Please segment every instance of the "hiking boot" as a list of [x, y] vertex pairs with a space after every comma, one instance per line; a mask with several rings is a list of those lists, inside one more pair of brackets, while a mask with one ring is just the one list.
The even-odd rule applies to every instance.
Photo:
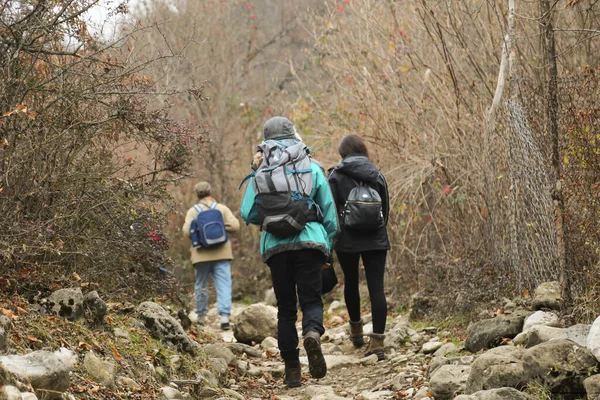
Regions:
[[301, 366], [299, 360], [294, 360], [292, 361], [285, 361], [285, 371], [284, 382], [289, 388], [293, 388], [301, 386]]
[[321, 348], [319, 332], [314, 331], [309, 331], [304, 337], [303, 341], [305, 350], [306, 350], [309, 366], [309, 371], [312, 377], [318, 379], [323, 378], [327, 372], [327, 366]]
[[221, 318], [221, 325], [220, 323], [221, 330], [225, 330], [223, 331], [229, 330], [231, 329], [228, 315], [222, 315]]
[[364, 356], [366, 357], [376, 353], [379, 362], [384, 359], [384, 344], [385, 334], [376, 334], [374, 333], [369, 335], [371, 338], [368, 349]]
[[350, 326], [350, 338], [354, 346], [354, 347], [358, 348], [364, 345], [363, 328], [363, 323], [362, 319], [356, 322], [352, 321], [349, 322]]

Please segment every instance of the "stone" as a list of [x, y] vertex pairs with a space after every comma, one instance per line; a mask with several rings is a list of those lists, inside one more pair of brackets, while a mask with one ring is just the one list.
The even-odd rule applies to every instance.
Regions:
[[560, 328], [538, 325], [531, 327], [528, 333], [526, 345], [528, 347], [532, 347], [538, 344], [552, 340], [567, 339], [572, 341], [582, 346], [586, 347], [587, 339], [590, 329], [590, 325], [582, 324], [578, 324], [565, 328]]
[[244, 344], [261, 343], [266, 337], [277, 337], [278, 328], [277, 327], [277, 310], [275, 307], [262, 304], [253, 304], [241, 312], [235, 319], [233, 327], [234, 336], [237, 341]]
[[555, 327], [560, 327], [560, 321], [558, 315], [552, 312], [540, 311], [536, 311], [525, 319], [523, 327], [523, 332], [529, 332], [530, 328], [537, 325], [541, 325]]
[[375, 354], [371, 354], [371, 355], [364, 357], [359, 360], [362, 366], [374, 365], [377, 364], [378, 360], [378, 356]]
[[272, 306], [276, 306], [277, 304], [277, 300], [275, 295], [274, 288], [270, 288], [270, 289], [265, 290], [264, 297], [264, 301], [266, 305]]
[[466, 395], [462, 394], [464, 395], [460, 395], [454, 398], [454, 400], [478, 400], [477, 397], [476, 397], [472, 395]]
[[180, 370], [183, 364], [183, 362], [182, 357], [176, 354], [174, 355], [169, 356], [168, 363], [171, 370], [171, 371], [176, 372]]
[[[356, 357], [347, 355], [324, 355], [324, 356], [328, 370], [332, 370], [338, 368], [348, 367], [354, 365], [360, 364], [360, 359]], [[306, 356], [301, 356], [300, 359], [301, 364], [308, 365], [308, 360]]]
[[430, 354], [435, 352], [439, 349], [444, 345], [442, 342], [436, 341], [432, 341], [434, 342], [428, 342], [424, 343], [421, 349], [421, 351], [425, 354]]
[[266, 337], [261, 343], [261, 347], [264, 349], [277, 348], [278, 346], [278, 340], [272, 337]]
[[0, 328], [0, 352], [2, 352], [6, 350], [8, 346], [8, 332], [6, 331], [2, 328]]
[[[208, 387], [202, 387], [198, 392], [196, 396], [196, 398], [201, 399], [215, 399], [220, 393], [218, 389], [212, 387], [206, 386]], [[231, 399], [227, 398], [225, 398], [229, 400]], [[218, 397], [221, 398], [223, 397]]]
[[586, 346], [592, 353], [599, 362], [600, 360], [600, 315], [593, 323], [589, 331], [588, 335], [586, 339]]
[[435, 357], [436, 356], [446, 357], [449, 354], [458, 352], [459, 350], [458, 346], [457, 346], [453, 343], [447, 343], [443, 345], [433, 353]]
[[389, 391], [375, 391], [377, 392], [362, 391], [357, 398], [359, 400], [373, 400], [386, 399], [393, 398], [394, 394], [393, 392]]
[[432, 360], [429, 365], [428, 372], [429, 377], [439, 368], [444, 365], [468, 365], [472, 364], [474, 360], [473, 356], [446, 357], [445, 357], [435, 356]]
[[38, 400], [38, 398], [34, 393], [28, 392], [22, 392], [21, 395], [21, 400]]
[[5, 400], [22, 400], [22, 396], [20, 391], [17, 387], [8, 385], [4, 386], [0, 386], [0, 399]]
[[169, 386], [166, 386], [161, 388], [159, 394], [159, 399], [162, 400], [183, 400], [183, 396], [181, 392], [174, 388]]
[[180, 351], [195, 355], [199, 349], [199, 345], [188, 337], [178, 320], [173, 317], [162, 307], [158, 304], [151, 302], [143, 302], [138, 306], [137, 311], [140, 318], [143, 322], [145, 327], [155, 339], [161, 340], [163, 343], [172, 345]]
[[123, 339], [128, 341], [130, 338], [130, 333], [125, 330], [117, 327], [113, 329], [113, 333], [117, 339], [118, 338]]
[[416, 400], [424, 400], [425, 398], [429, 398], [429, 388], [427, 387], [421, 387], [414, 396], [413, 399]]
[[530, 400], [530, 397], [526, 394], [515, 389], [511, 387], [507, 387], [503, 388], [499, 388], [488, 390], [478, 391], [472, 395], [475, 399], [480, 400]]
[[480, 320], [469, 325], [467, 332], [467, 338], [465, 342], [465, 348], [474, 353], [484, 349], [495, 347], [501, 344], [503, 339], [507, 338], [511, 339], [521, 333], [525, 319], [530, 313], [524, 310], [517, 310], [510, 314], [501, 314], [493, 318]]
[[3, 315], [0, 315], [0, 328], [7, 332], [9, 332], [11, 328], [11, 320], [7, 317]]
[[534, 292], [534, 297], [532, 301], [532, 307], [535, 311], [544, 308], [555, 310], [560, 310], [564, 304], [564, 300], [562, 297], [562, 290], [559, 282], [555, 281], [551, 282], [546, 282], [539, 285]]
[[341, 305], [340, 301], [336, 300], [332, 301], [327, 311], [328, 314], [331, 314], [336, 310], [341, 307]]
[[471, 372], [467, 381], [465, 389], [465, 394], [473, 394], [478, 391], [506, 387], [511, 387], [519, 389], [526, 387], [527, 382], [524, 378], [524, 372], [522, 359], [523, 349], [511, 346], [501, 346], [484, 353], [475, 360], [471, 366]]
[[526, 350], [523, 354], [522, 360], [526, 379], [537, 380], [553, 393], [564, 393], [581, 394], [585, 393], [583, 382], [598, 365], [598, 361], [588, 349], [570, 340], [564, 339], [559, 339], [542, 343]]
[[218, 387], [219, 385], [219, 381], [217, 377], [210, 371], [206, 369], [200, 369], [197, 373], [197, 380], [204, 381], [213, 386]]
[[346, 399], [335, 394], [334, 390], [331, 386], [311, 385], [304, 388], [304, 395], [308, 398], [315, 400], [342, 400]]
[[409, 325], [409, 321], [405, 318], [403, 318], [392, 327], [386, 334], [384, 341], [384, 347], [389, 348], [399, 349], [405, 346], [406, 343], [410, 337], [409, 331], [410, 329]]
[[598, 375], [593, 375], [585, 379], [583, 383], [588, 399], [597, 399], [600, 395], [600, 374], [596, 374]]
[[250, 357], [259, 358], [263, 357], [262, 351], [251, 346], [245, 344], [239, 343], [226, 343], [227, 347], [236, 355], [239, 356], [246, 355]]
[[212, 343], [202, 347], [202, 350], [207, 356], [215, 358], [220, 358], [226, 361], [228, 365], [235, 365], [236, 357], [233, 353], [228, 346], [220, 343]]
[[84, 309], [83, 304], [83, 295], [80, 288], [67, 288], [65, 289], [60, 289], [53, 292], [47, 299], [47, 305], [51, 313], [67, 319], [73, 321], [83, 316]]
[[[330, 321], [331, 326], [339, 326], [344, 324], [345, 322], [343, 318], [339, 316], [336, 315], [336, 316], [331, 317], [329, 321]], [[366, 329], [368, 325], [369, 324], [365, 325], [365, 331], [368, 330]]]
[[224, 388], [222, 390], [223, 394], [224, 394], [230, 398], [238, 400], [245, 400], [244, 396], [243, 396], [235, 391], [230, 389]]
[[111, 363], [103, 360], [98, 357], [90, 350], [84, 357], [84, 366], [89, 377], [95, 382], [107, 388], [111, 389], [115, 389], [115, 366]]
[[443, 365], [434, 372], [430, 379], [429, 386], [429, 390], [436, 400], [446, 400], [453, 399], [458, 394], [463, 392], [472, 367], [464, 365]]
[[13, 374], [20, 380], [28, 382], [37, 392], [42, 393], [45, 399], [50, 399], [59, 398], [62, 392], [66, 391], [70, 385], [70, 372], [75, 366], [77, 359], [73, 353], [65, 348], [59, 350], [54, 352], [44, 351], [37, 351], [29, 353], [25, 355], [12, 355], [0, 357], [0, 367]]
[[116, 382], [117, 386], [125, 388], [131, 390], [137, 390], [141, 389], [141, 386], [133, 379], [128, 377], [120, 376], [116, 378]]
[[225, 382], [229, 371], [227, 362], [221, 358], [209, 358], [208, 362], [209, 362], [210, 367], [215, 374], [221, 382]]
[[107, 306], [105, 302], [101, 299], [96, 291], [91, 291], [86, 294], [83, 299], [83, 305], [85, 314], [93, 321], [98, 322], [102, 322], [107, 313]]

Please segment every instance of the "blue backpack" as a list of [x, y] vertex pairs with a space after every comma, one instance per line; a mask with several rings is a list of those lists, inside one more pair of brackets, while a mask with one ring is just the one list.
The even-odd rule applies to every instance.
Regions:
[[208, 210], [203, 210], [198, 204], [194, 206], [198, 214], [194, 220], [192, 220], [190, 228], [190, 236], [193, 248], [207, 248], [219, 246], [227, 242], [228, 238], [223, 218], [221, 212], [216, 209], [217, 203], [213, 202]]

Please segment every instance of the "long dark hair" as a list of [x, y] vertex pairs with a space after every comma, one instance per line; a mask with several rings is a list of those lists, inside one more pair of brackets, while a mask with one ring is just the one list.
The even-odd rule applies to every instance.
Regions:
[[368, 151], [366, 146], [364, 142], [360, 136], [353, 134], [344, 136], [339, 146], [338, 150], [341, 157], [344, 158], [351, 154], [361, 154], [365, 156], [369, 157]]

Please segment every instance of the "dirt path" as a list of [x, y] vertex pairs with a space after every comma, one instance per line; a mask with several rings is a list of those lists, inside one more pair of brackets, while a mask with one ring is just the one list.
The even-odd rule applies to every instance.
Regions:
[[[386, 349], [386, 360], [377, 363], [373, 358], [362, 358], [367, 345], [360, 349], [355, 349], [348, 340], [348, 324], [343, 321], [345, 312], [341, 306], [336, 311], [326, 314], [326, 332], [322, 339], [322, 345], [328, 367], [328, 375], [320, 380], [311, 379], [308, 373], [307, 359], [301, 346], [301, 362], [303, 366], [303, 384], [300, 388], [288, 389], [283, 383], [283, 362], [274, 349], [262, 349], [256, 346], [263, 354], [260, 358], [243, 356], [238, 358], [235, 378], [230, 380], [230, 388], [244, 395], [244, 399], [275, 399], [286, 400], [315, 399], [319, 400], [362, 399], [422, 399], [427, 398], [424, 386], [427, 366], [431, 357], [420, 352], [421, 344], [435, 335], [432, 329], [417, 332], [407, 327], [405, 322], [400, 317], [387, 323], [389, 329], [403, 325], [408, 334], [421, 338], [421, 342]], [[220, 341], [227, 343], [235, 342], [232, 332], [219, 330], [219, 321], [212, 309], [205, 330]], [[235, 321], [235, 316], [244, 306], [235, 304], [231, 319]], [[331, 321], [338, 322], [339, 326], [331, 326]], [[367, 323], [366, 331], [371, 327]]]

